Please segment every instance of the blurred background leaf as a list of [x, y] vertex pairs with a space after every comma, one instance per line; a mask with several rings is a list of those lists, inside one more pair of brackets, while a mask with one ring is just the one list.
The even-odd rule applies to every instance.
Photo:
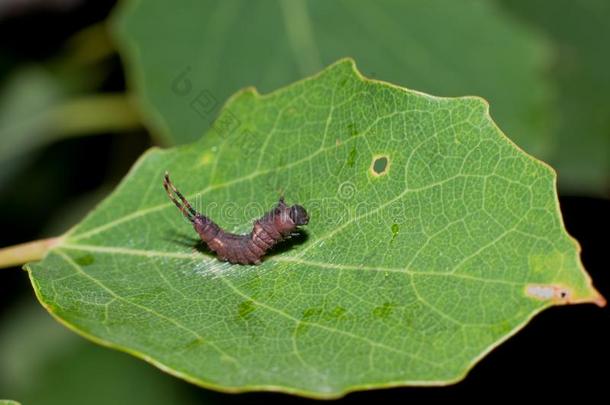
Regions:
[[98, 91], [110, 69], [107, 59], [110, 49], [107, 41], [105, 27], [98, 25], [94, 25], [77, 34], [67, 43], [61, 56], [47, 60], [43, 63], [27, 64], [7, 74], [0, 88], [0, 189], [13, 174], [19, 171], [28, 160], [28, 156], [42, 147], [62, 138], [112, 132], [124, 132], [138, 128], [141, 120], [124, 93], [106, 93]]
[[548, 162], [559, 171], [560, 190], [569, 194], [595, 194], [608, 196], [610, 192], [610, 96], [610, 76], [609, 72], [610, 56], [608, 49], [610, 42], [610, 2], [606, 0], [588, 0], [582, 1], [558, 0], [551, 3], [544, 0], [503, 0], [503, 5], [516, 16], [547, 37], [553, 47], [553, 56], [550, 63], [546, 68], [546, 78], [553, 81], [556, 95], [553, 107], [556, 113], [553, 117], [555, 151], [548, 156]]
[[145, 112], [147, 121], [171, 142], [183, 143], [195, 140], [203, 134], [228, 96], [244, 86], [254, 86], [265, 93], [316, 72], [344, 56], [354, 57], [364, 75], [440, 96], [480, 95], [490, 100], [492, 115], [513, 140], [538, 156], [548, 156], [553, 146], [550, 139], [548, 110], [549, 86], [541, 70], [548, 60], [548, 44], [538, 35], [515, 23], [492, 2], [472, 0], [457, 2], [448, 0], [376, 1], [288, 1], [182, 0], [170, 3], [161, 0], [125, 1], [117, 20], [117, 32], [132, 80]]
[[23, 155], [45, 140], [45, 132], [48, 128], [47, 124], [37, 116], [46, 109], [60, 101], [64, 94], [61, 84], [50, 74], [40, 67], [29, 66], [17, 71], [10, 77], [6, 78], [0, 93], [0, 138], [2, 146], [0, 150], [0, 186], [19, 169], [20, 163], [24, 162]]
[[105, 405], [110, 404], [148, 405], [177, 403], [186, 405], [196, 403], [193, 397], [186, 387], [175, 384], [174, 378], [147, 364], [122, 353], [106, 349], [82, 339], [53, 320], [32, 297], [14, 309], [13, 317], [3, 323], [0, 335], [0, 356], [2, 363], [0, 370], [0, 391], [2, 395], [17, 399], [24, 404], [64, 405], [69, 404]]

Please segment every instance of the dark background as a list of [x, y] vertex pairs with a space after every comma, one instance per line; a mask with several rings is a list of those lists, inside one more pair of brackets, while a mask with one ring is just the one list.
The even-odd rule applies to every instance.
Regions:
[[[510, 398], [523, 400], [534, 397], [550, 401], [565, 402], [571, 393], [595, 399], [606, 397], [610, 380], [610, 330], [610, 309], [586, 305], [553, 308], [540, 314], [520, 332], [485, 357], [460, 384], [441, 388], [398, 388], [349, 394], [338, 402], [385, 401], [457, 400], [476, 397], [493, 401]], [[0, 247], [58, 234], [67, 227], [56, 219], [71, 213], [76, 221], [99, 199], [118, 182], [138, 156], [153, 143], [145, 130], [135, 130], [130, 136], [103, 134], [57, 141], [35, 152], [25, 165], [7, 182], [0, 186]], [[49, 9], [21, 13], [4, 19], [0, 26], [0, 48], [6, 57], [0, 61], [0, 77], [23, 63], [42, 61], [59, 52], [65, 40], [79, 30], [106, 17], [115, 2], [105, 0], [84, 3], [63, 11]], [[165, 374], [127, 355], [96, 346], [79, 337], [69, 337], [71, 344], [77, 340], [78, 350], [118, 360], [108, 362], [106, 370], [96, 370], [94, 365], [85, 373], [93, 381], [99, 371], [110, 375], [103, 386], [91, 383], [88, 391], [86, 382], [70, 397], [76, 404], [91, 396], [121, 401], [112, 391], [115, 384], [124, 384], [127, 377], [118, 369], [127, 363], [134, 363], [174, 393], [186, 403], [280, 403], [288, 400], [303, 403], [309, 400], [274, 393], [222, 394], [202, 389]], [[607, 263], [610, 199], [563, 195], [560, 189], [561, 208], [568, 231], [582, 245], [582, 260], [599, 291], [606, 297], [610, 297], [610, 280]], [[19, 323], [23, 307], [37, 305], [26, 272], [16, 268], [0, 270], [0, 336]], [[63, 388], [61, 380], [54, 390], [46, 386], [49, 373], [31, 383], [24, 394], [11, 386], [10, 369], [0, 356], [0, 398], [20, 394], [25, 398], [15, 397], [11, 399], [45, 398], [36, 403], [61, 403], [59, 391], [70, 389], [69, 383]], [[125, 84], [120, 60], [115, 55], [111, 60], [109, 73], [99, 87], [106, 92], [124, 90]], [[72, 364], [59, 360], [65, 370], [51, 367], [50, 373], [56, 372], [70, 376]], [[124, 397], [122, 403], [135, 403], [134, 398]], [[140, 387], [132, 385], [131, 389], [135, 394]], [[5, 346], [3, 354], [13, 349]], [[40, 307], [31, 311], [45, 312]], [[48, 327], [62, 329], [58, 324]]]

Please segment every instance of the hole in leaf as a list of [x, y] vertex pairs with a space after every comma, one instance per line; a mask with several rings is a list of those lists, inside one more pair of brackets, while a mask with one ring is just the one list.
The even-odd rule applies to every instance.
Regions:
[[374, 176], [381, 176], [387, 174], [387, 173], [389, 169], [389, 160], [388, 156], [375, 156], [371, 165], [371, 171]]

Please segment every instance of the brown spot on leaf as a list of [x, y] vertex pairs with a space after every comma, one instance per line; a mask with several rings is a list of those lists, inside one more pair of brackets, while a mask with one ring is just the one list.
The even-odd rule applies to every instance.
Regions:
[[571, 303], [571, 293], [569, 289], [562, 286], [554, 285], [530, 284], [526, 286], [525, 292], [527, 296], [540, 300], [545, 301], [551, 301], [556, 304], [567, 304]]

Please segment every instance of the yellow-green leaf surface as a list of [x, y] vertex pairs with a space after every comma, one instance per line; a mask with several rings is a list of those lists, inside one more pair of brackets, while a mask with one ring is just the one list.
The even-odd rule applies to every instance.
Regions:
[[[489, 117], [487, 104], [480, 98], [438, 98], [362, 78], [351, 60], [342, 60], [316, 76], [264, 96], [249, 88], [231, 98], [211, 131], [194, 144], [167, 150], [153, 150], [143, 156], [117, 189], [40, 262], [27, 266], [39, 299], [51, 313], [74, 330], [98, 342], [134, 354], [177, 376], [207, 387], [226, 391], [275, 390], [316, 397], [336, 397], [353, 390], [402, 385], [446, 384], [460, 380], [480, 358], [519, 329], [539, 311], [555, 304], [602, 301], [580, 264], [578, 246], [565, 232], [559, 212], [552, 169], [522, 152], [504, 136]], [[303, 235], [278, 249], [259, 266], [240, 266], [220, 262], [199, 246], [195, 232], [166, 197], [161, 181], [165, 170], [194, 204], [229, 231], [248, 232], [253, 220], [275, 204], [280, 194], [307, 207], [312, 218]]]

